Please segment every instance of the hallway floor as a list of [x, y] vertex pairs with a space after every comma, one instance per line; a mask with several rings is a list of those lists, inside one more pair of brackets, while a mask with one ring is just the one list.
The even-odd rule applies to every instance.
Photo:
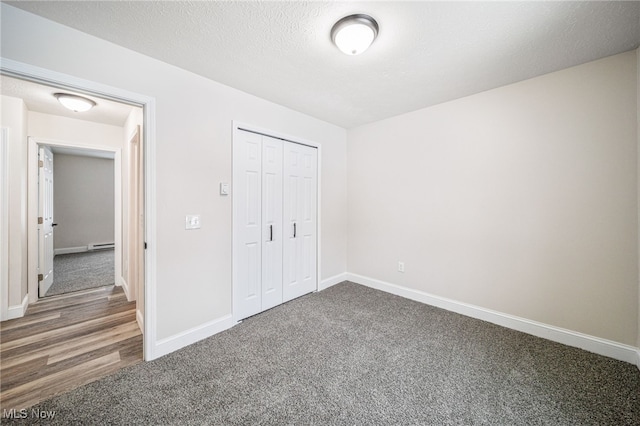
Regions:
[[0, 323], [0, 408], [4, 410], [26, 408], [43, 400], [99, 379], [127, 366], [142, 362], [142, 335], [136, 320], [136, 302], [128, 302], [122, 288], [110, 286], [66, 295], [48, 297], [30, 305], [24, 317]]

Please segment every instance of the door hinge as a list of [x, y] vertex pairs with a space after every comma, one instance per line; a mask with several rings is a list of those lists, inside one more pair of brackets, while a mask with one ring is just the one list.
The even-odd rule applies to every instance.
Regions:
[[44, 280], [44, 278], [43, 274], [38, 274], [38, 280], [39, 282]]
[[146, 251], [147, 247], [147, 242], [144, 242], [144, 248]]
[[41, 168], [44, 167], [44, 163], [43, 160], [39, 160], [38, 162], [38, 166]]
[[43, 219], [42, 217], [38, 217], [38, 224], [43, 224]]

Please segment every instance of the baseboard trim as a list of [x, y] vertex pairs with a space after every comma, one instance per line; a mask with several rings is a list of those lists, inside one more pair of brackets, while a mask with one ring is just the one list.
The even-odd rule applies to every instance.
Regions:
[[9, 320], [23, 317], [26, 311], [28, 306], [29, 298], [28, 293], [23, 299], [21, 304], [9, 306], [7, 312], [7, 320]]
[[65, 254], [78, 253], [85, 252], [89, 251], [87, 246], [78, 246], [80, 247], [76, 247], [60, 248], [54, 249], [54, 256], [56, 255]]
[[430, 294], [417, 290], [385, 282], [356, 274], [348, 273], [346, 275], [348, 280], [362, 285], [450, 311], [536, 336], [622, 361], [640, 365], [640, 349], [631, 346], [562, 328], [519, 317], [446, 298]]
[[214, 320], [172, 336], [157, 341], [153, 353], [153, 360], [175, 351], [221, 332], [230, 328], [237, 323], [233, 322], [232, 315], [226, 315], [227, 316]]
[[637, 351], [637, 357], [636, 364], [639, 370], [640, 370], [640, 348], [638, 348]]
[[136, 320], [142, 333], [144, 333], [144, 316], [140, 309], [137, 309], [136, 312]]
[[318, 287], [318, 291], [320, 291], [347, 280], [347, 273], [343, 273], [336, 275], [321, 281]]

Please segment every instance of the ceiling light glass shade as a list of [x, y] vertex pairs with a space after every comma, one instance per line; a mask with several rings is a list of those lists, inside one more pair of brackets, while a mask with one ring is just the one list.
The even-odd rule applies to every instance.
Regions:
[[348, 55], [357, 55], [363, 53], [374, 41], [378, 33], [378, 24], [372, 17], [362, 14], [358, 14], [345, 17], [339, 20], [333, 27], [331, 31], [332, 40], [341, 51]]
[[62, 93], [55, 93], [54, 95], [62, 105], [71, 110], [77, 112], [84, 112], [89, 110], [97, 104], [90, 99], [75, 95], [68, 94]]

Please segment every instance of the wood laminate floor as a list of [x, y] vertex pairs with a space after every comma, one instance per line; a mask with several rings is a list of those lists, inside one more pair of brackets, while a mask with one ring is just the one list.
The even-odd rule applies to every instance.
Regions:
[[0, 408], [4, 410], [27, 408], [43, 400], [96, 380], [125, 367], [142, 361], [142, 335], [136, 321], [135, 302], [128, 302], [122, 288], [111, 286], [97, 289], [46, 298], [30, 305], [24, 317], [0, 323]]

